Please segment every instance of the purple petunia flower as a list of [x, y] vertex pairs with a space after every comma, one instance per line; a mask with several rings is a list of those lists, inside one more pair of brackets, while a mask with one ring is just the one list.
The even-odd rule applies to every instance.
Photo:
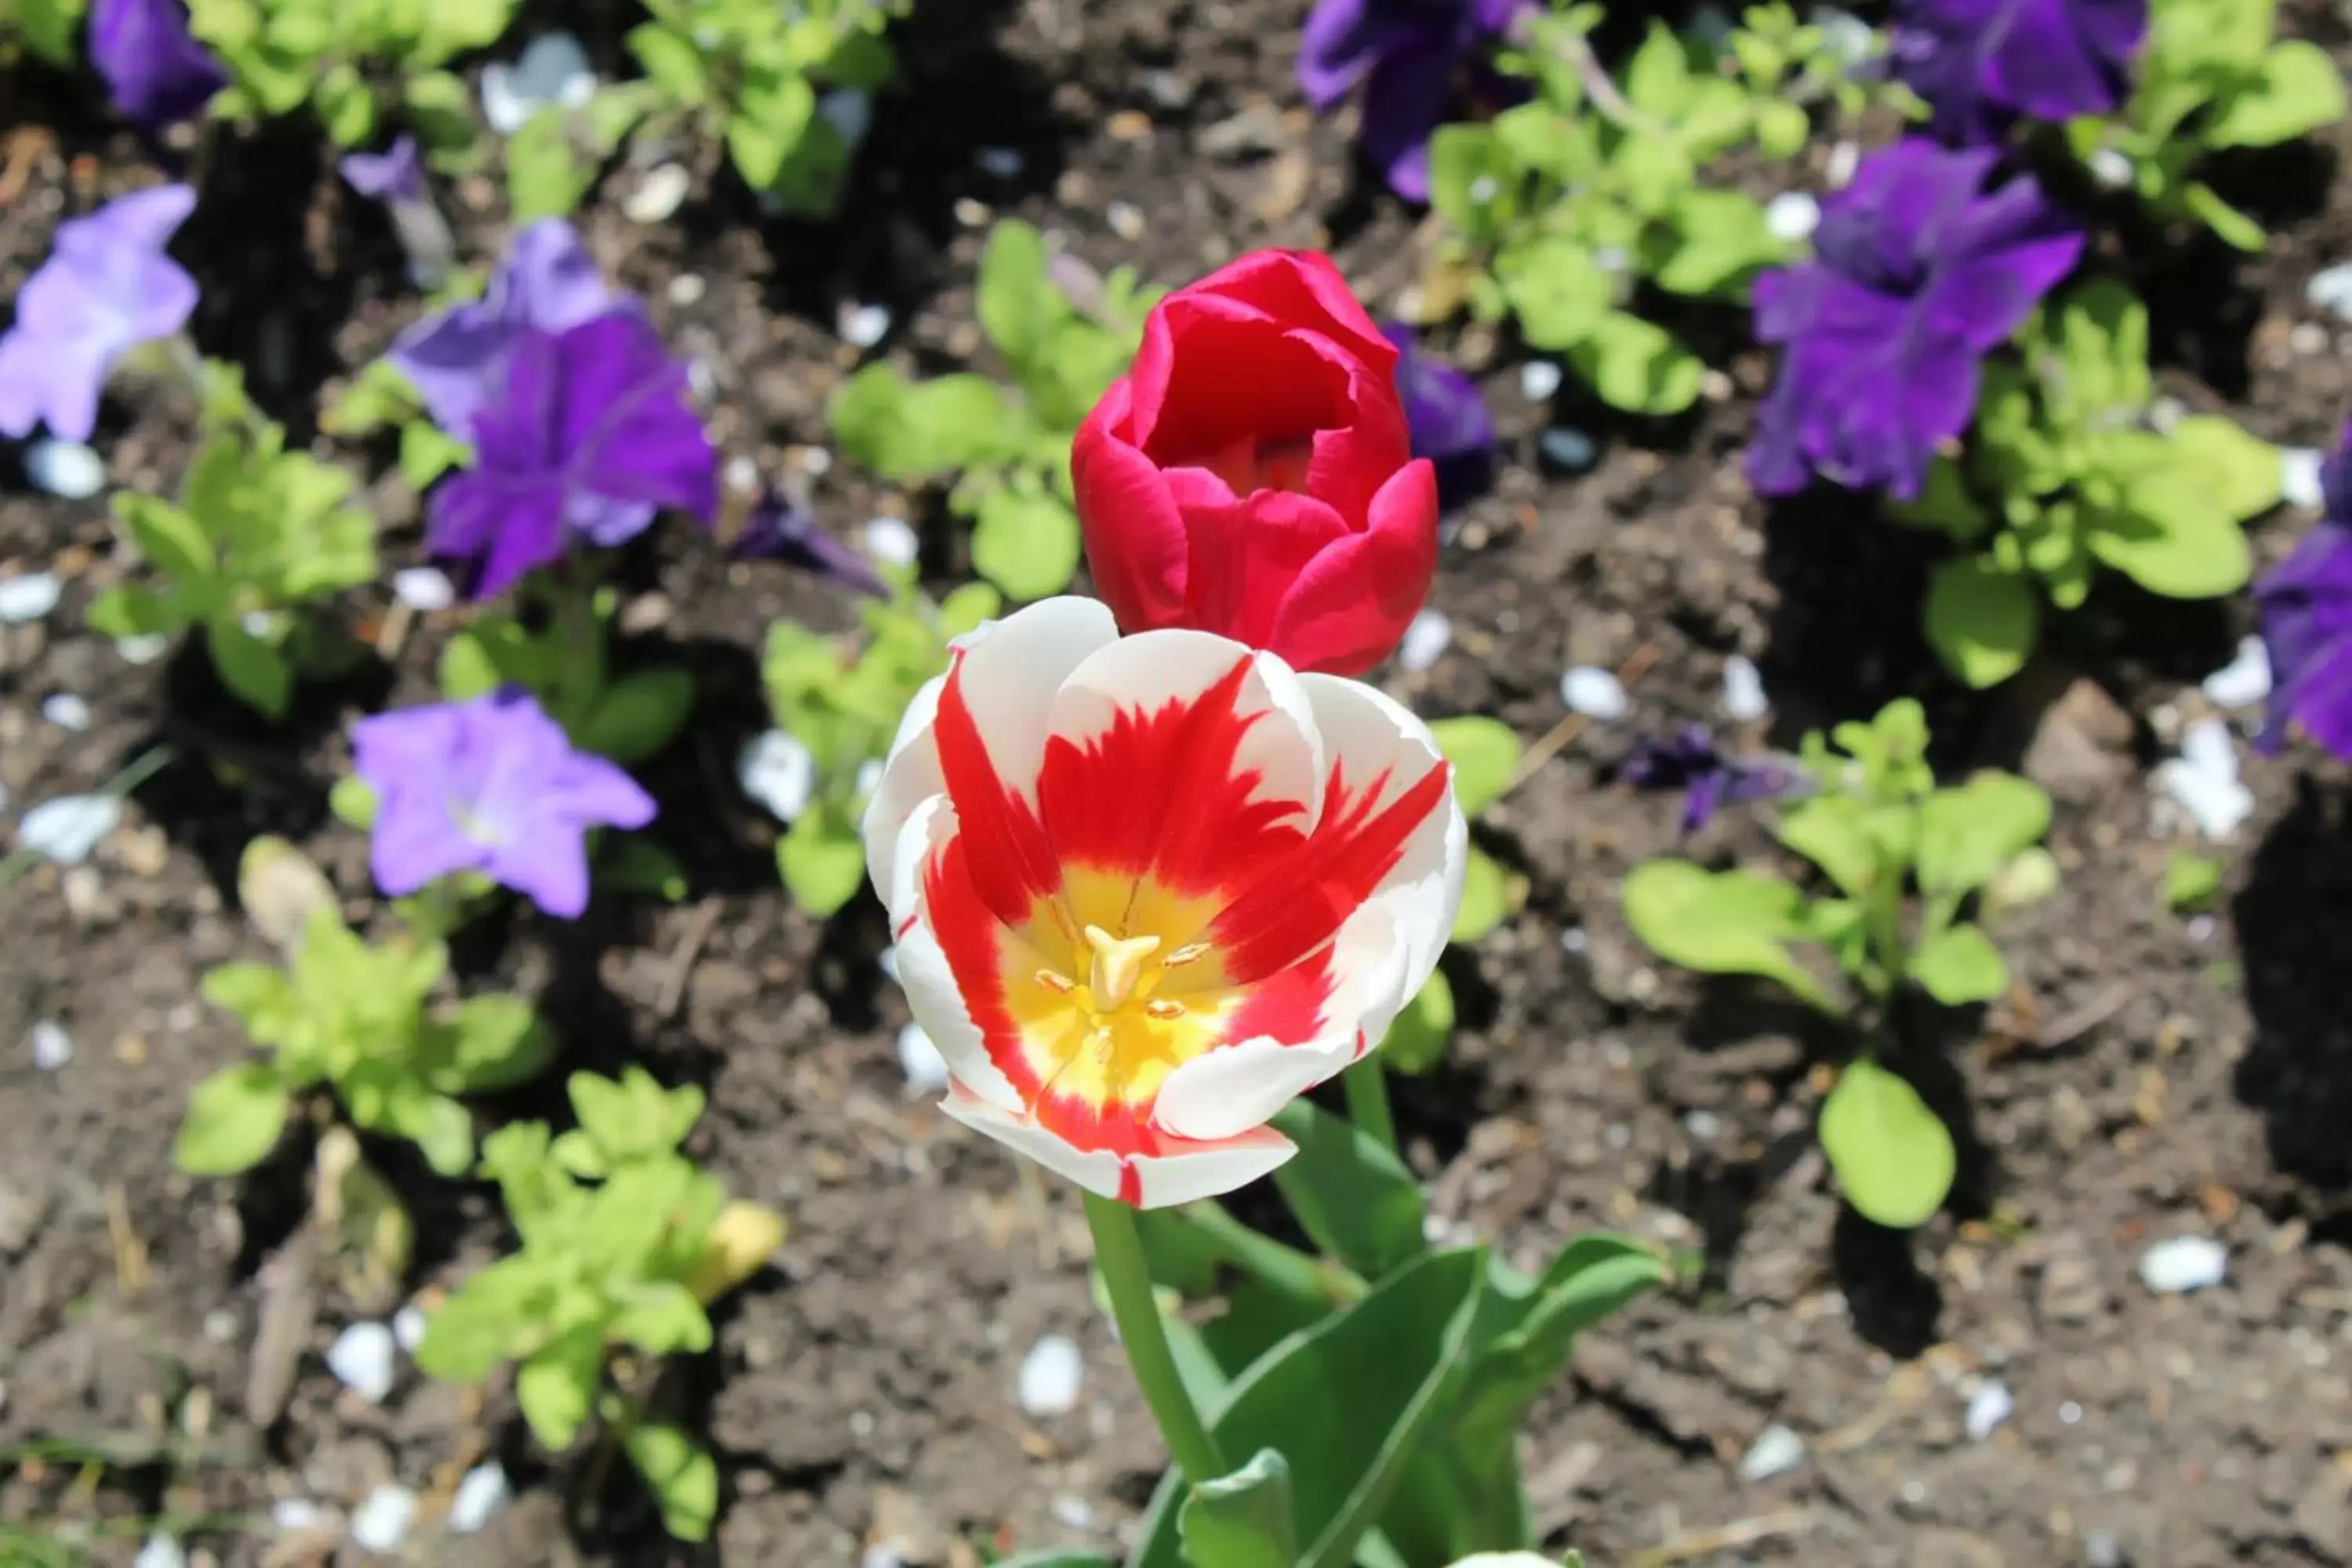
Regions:
[[1959, 144], [1996, 141], [2018, 117], [2053, 122], [2113, 110], [2128, 92], [2130, 60], [2148, 31], [2148, 0], [1897, 0], [1888, 47], [1897, 76], [1932, 109], [1935, 132]]
[[338, 166], [345, 181], [363, 195], [388, 204], [425, 200], [428, 194], [417, 143], [412, 135], [403, 134], [383, 153], [353, 153], [344, 156]]
[[1816, 474], [1856, 489], [1882, 487], [1900, 499], [1916, 499], [1937, 446], [1964, 431], [1976, 405], [1980, 358], [2010, 336], [2080, 257], [2084, 236], [2049, 204], [2031, 176], [2017, 176], [1989, 194], [1980, 189], [1998, 155], [1990, 148], [1949, 152], [1925, 139], [1907, 138], [1866, 158], [1850, 186], [1824, 200], [1811, 262], [1765, 271], [1755, 284], [1755, 331], [1759, 340], [1784, 345], [1776, 382], [1759, 411], [1748, 470], [1756, 489], [1768, 495], [1793, 494]]
[[339, 164], [343, 177], [354, 189], [384, 204], [408, 258], [411, 278], [421, 289], [437, 289], [456, 264], [455, 238], [432, 198], [415, 137], [404, 133], [382, 154], [356, 153], [346, 155]]
[[[1327, 111], [1361, 84], [1364, 95], [1360, 139], [1364, 151], [1397, 194], [1418, 202], [1428, 198], [1428, 141], [1445, 121], [1462, 76], [1537, 0], [1317, 0], [1302, 34], [1297, 79], [1313, 107]], [[1479, 79], [1487, 95], [1500, 99], [1524, 92], [1524, 88], [1485, 71]]]
[[1639, 787], [1685, 791], [1680, 830], [1685, 836], [1697, 831], [1723, 806], [1802, 793], [1812, 782], [1801, 768], [1776, 757], [1748, 760], [1727, 758], [1717, 749], [1703, 725], [1691, 724], [1679, 735], [1663, 742], [1643, 737], [1621, 769], [1621, 777]]
[[194, 193], [184, 184], [165, 184], [118, 198], [90, 215], [58, 226], [50, 256], [25, 283], [16, 301], [16, 322], [0, 340], [0, 434], [21, 438], [43, 422], [55, 437], [79, 442], [91, 436], [104, 384], [118, 360], [134, 346], [179, 332], [198, 300], [195, 281], [163, 249], [194, 205]]
[[482, 300], [459, 305], [416, 322], [394, 342], [387, 357], [415, 384], [434, 421], [450, 435], [468, 437], [475, 415], [500, 382], [507, 351], [518, 334], [527, 329], [559, 333], [606, 312], [619, 303], [573, 230], [560, 218], [537, 221], [515, 235]]
[[742, 559], [774, 559], [861, 594], [887, 598], [890, 587], [863, 553], [824, 531], [810, 510], [771, 485], [752, 507], [732, 545], [733, 554]]
[[2352, 761], [2352, 427], [2322, 472], [2325, 516], [2287, 557], [2255, 586], [2261, 627], [2273, 679], [2264, 724], [2254, 743], [2257, 751], [2271, 755], [2282, 751], [2291, 727], [2298, 727], [2335, 754]]
[[1419, 351], [1413, 331], [1401, 322], [1383, 327], [1382, 333], [1400, 352], [1395, 378], [1411, 432], [1412, 456], [1431, 459], [1436, 470], [1442, 506], [1457, 506], [1486, 489], [1493, 479], [1495, 435], [1492, 420], [1478, 385], [1468, 374]]
[[625, 771], [603, 757], [573, 750], [563, 731], [526, 692], [511, 688], [470, 701], [407, 709], [362, 719], [352, 727], [355, 770], [379, 798], [371, 847], [372, 873], [385, 895], [404, 897], [446, 875], [473, 870], [525, 895], [549, 914], [573, 919], [584, 910], [590, 887], [584, 833], [597, 826], [641, 827], [656, 816], [656, 803]]
[[190, 32], [187, 9], [181, 0], [94, 0], [89, 17], [89, 50], [94, 66], [108, 86], [114, 106], [125, 118], [150, 133], [198, 114], [230, 79], [218, 61]]
[[617, 545], [643, 531], [665, 505], [709, 520], [717, 506], [716, 456], [700, 419], [687, 401], [687, 374], [640, 313], [621, 308], [560, 332], [524, 327], [506, 348], [499, 394], [472, 418], [477, 465], [450, 477], [434, 495], [427, 546], [434, 554], [481, 561], [478, 595], [494, 595], [534, 567], [558, 560], [572, 533], [601, 546]]

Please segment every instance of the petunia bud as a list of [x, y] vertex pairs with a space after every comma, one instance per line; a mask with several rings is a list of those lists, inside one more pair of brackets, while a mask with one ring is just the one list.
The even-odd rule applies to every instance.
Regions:
[[1071, 453], [1075, 490], [1095, 584], [1126, 633], [1177, 627], [1208, 631], [1277, 655], [1298, 670], [1359, 676], [1392, 651], [1426, 598], [1435, 566], [1438, 494], [1433, 465], [1415, 458], [1396, 382], [1398, 351], [1371, 322], [1328, 258], [1305, 251], [1256, 251], [1162, 300], [1150, 313], [1132, 371], [1114, 384], [1080, 427]]

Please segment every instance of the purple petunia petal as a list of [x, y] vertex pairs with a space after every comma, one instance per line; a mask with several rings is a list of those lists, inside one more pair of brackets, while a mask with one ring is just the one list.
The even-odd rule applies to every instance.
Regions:
[[340, 170], [344, 179], [359, 193], [387, 204], [425, 200], [427, 191], [417, 143], [414, 136], [403, 134], [383, 153], [352, 153], [341, 160]]
[[1898, 0], [1890, 37], [1890, 51], [1898, 77], [1931, 107], [1933, 131], [1948, 141], [1963, 143], [1995, 142], [2019, 116], [2053, 122], [2116, 110], [2127, 93], [2130, 58], [2147, 34], [2148, 0]]
[[220, 64], [190, 33], [187, 10], [182, 0], [95, 0], [89, 12], [88, 43], [91, 61], [108, 86], [115, 108], [127, 119], [150, 133], [198, 114], [230, 79]]
[[2273, 688], [2257, 749], [2273, 754], [2283, 747], [2291, 725], [2299, 726], [2336, 754], [2352, 759], [2352, 531], [2332, 513], [2302, 539], [2294, 552], [2255, 586], [2262, 632], [2273, 672]]
[[44, 421], [58, 437], [80, 442], [90, 436], [106, 379], [121, 355], [134, 346], [180, 331], [197, 300], [195, 283], [163, 249], [194, 205], [194, 193], [184, 185], [163, 185], [119, 198], [89, 216], [60, 224], [49, 256], [18, 291], [15, 323], [0, 342], [0, 433], [20, 437]]

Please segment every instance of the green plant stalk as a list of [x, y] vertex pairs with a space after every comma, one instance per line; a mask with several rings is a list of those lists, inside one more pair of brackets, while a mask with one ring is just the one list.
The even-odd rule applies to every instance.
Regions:
[[1288, 1297], [1320, 1305], [1344, 1307], [1366, 1296], [1370, 1287], [1360, 1275], [1338, 1262], [1318, 1258], [1269, 1237], [1242, 1223], [1214, 1199], [1205, 1199], [1184, 1206], [1177, 1214], [1227, 1262]]
[[1871, 988], [1883, 1011], [1900, 990], [1907, 973], [1909, 953], [1902, 931], [1904, 869], [1881, 862], [1878, 875], [1865, 898], [1865, 915], [1870, 943], [1877, 962], [1878, 984]]
[[1188, 1394], [1174, 1361], [1158, 1310], [1134, 1210], [1121, 1202], [1088, 1192], [1085, 1195], [1086, 1214], [1117, 1327], [1132, 1370], [1174, 1461], [1194, 1485], [1226, 1475], [1229, 1467]]
[[1397, 1152], [1397, 1142], [1387, 1088], [1384, 1066], [1375, 1055], [1368, 1055], [1347, 1068], [1342, 1078], [1349, 1118], [1356, 1127], [1391, 1152]]
[[546, 579], [557, 642], [563, 659], [554, 677], [549, 705], [559, 723], [569, 731], [586, 721], [594, 709], [604, 684], [605, 652], [595, 608], [597, 574], [577, 555]]

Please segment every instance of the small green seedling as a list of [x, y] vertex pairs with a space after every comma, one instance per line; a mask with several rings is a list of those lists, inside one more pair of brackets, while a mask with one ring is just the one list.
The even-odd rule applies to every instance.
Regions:
[[[1432, 721], [1431, 731], [1453, 768], [1455, 795], [1465, 814], [1472, 822], [1510, 788], [1524, 753], [1517, 733], [1501, 721], [1480, 715]], [[1455, 1022], [1454, 999], [1443, 970], [1434, 972], [1393, 1023], [1380, 1058], [1392, 1070], [1413, 1075], [1427, 1071], [1441, 1059]], [[1463, 902], [1449, 940], [1465, 945], [1476, 942], [1499, 926], [1525, 900], [1526, 885], [1475, 844], [1468, 849]]]
[[0, 64], [9, 63], [13, 51], [19, 47], [58, 67], [71, 67], [76, 58], [75, 47], [87, 0], [15, 0], [4, 12], [0, 12]]
[[869, 364], [848, 382], [831, 406], [833, 430], [845, 455], [891, 480], [919, 481], [955, 477], [950, 509], [972, 521], [972, 569], [1013, 601], [1044, 598], [1066, 589], [1078, 565], [1082, 546], [1070, 480], [1070, 444], [1082, 420], [1137, 352], [1144, 316], [1162, 291], [1141, 288], [1128, 268], [1097, 280], [1071, 257], [1050, 258], [1044, 238], [1029, 225], [1006, 219], [992, 229], [981, 262], [977, 291], [979, 323], [1012, 372], [1012, 388], [970, 372], [911, 384], [888, 363]]
[[457, 56], [489, 46], [506, 32], [513, 13], [512, 0], [190, 0], [190, 29], [227, 68], [233, 85], [214, 100], [213, 114], [226, 119], [282, 116], [307, 104], [335, 143], [356, 148], [374, 141], [383, 122], [395, 118], [443, 161], [460, 161], [476, 138], [471, 93], [463, 79], [445, 67]]
[[859, 826], [866, 805], [908, 705], [925, 683], [946, 669], [949, 644], [996, 615], [1002, 601], [987, 584], [966, 584], [935, 606], [913, 587], [910, 575], [901, 574], [894, 599], [866, 605], [863, 645], [853, 656], [840, 642], [786, 621], [771, 627], [762, 674], [775, 722], [810, 752], [814, 777], [809, 803], [776, 846], [780, 876], [799, 906], [821, 919], [836, 912], [855, 897], [867, 875]]
[[2282, 467], [2278, 450], [2220, 415], [2188, 415], [2157, 429], [2147, 310], [2121, 282], [2101, 279], [2036, 313], [2021, 333], [2021, 363], [1987, 363], [1973, 429], [1963, 458], [1937, 459], [1916, 502], [1886, 504], [1895, 521], [1945, 532], [1964, 550], [1938, 567], [1923, 606], [1924, 634], [1948, 669], [1974, 688], [1996, 685], [2022, 668], [2038, 642], [2042, 598], [2062, 610], [2081, 605], [2101, 564], [2121, 572], [2151, 593], [2181, 599], [2220, 597], [2244, 585], [2252, 562], [2242, 525], [2281, 500]]
[[2167, 908], [2176, 915], [2189, 915], [2210, 911], [2220, 902], [2225, 870], [2221, 860], [2179, 850], [2168, 859], [2164, 880], [2164, 898]]
[[[415, 386], [388, 356], [373, 359], [322, 405], [320, 428], [339, 439], [359, 440], [390, 432], [397, 437], [399, 470], [409, 488], [420, 494], [448, 469], [470, 466], [475, 458], [469, 442], [443, 431], [429, 416]], [[487, 287], [487, 274], [481, 268], [457, 268], [425, 302], [425, 313], [433, 316], [479, 298]]]
[[1832, 43], [1781, 5], [1751, 8], [1725, 58], [1655, 22], [1618, 83], [1600, 68], [1587, 37], [1604, 10], [1589, 3], [1531, 17], [1523, 47], [1502, 55], [1502, 69], [1530, 79], [1535, 98], [1484, 121], [1442, 127], [1431, 144], [1431, 203], [1451, 232], [1428, 293], [1462, 296], [1480, 320], [1514, 317], [1529, 345], [1562, 353], [1606, 404], [1639, 415], [1671, 416], [1696, 399], [1705, 367], [1682, 341], [1636, 310], [1644, 287], [1691, 299], [1742, 301], [1757, 271], [1791, 258], [1796, 247], [1772, 233], [1761, 203], [1736, 189], [1702, 184], [1702, 173], [1739, 147], [1759, 143], [1769, 155], [1786, 157], [1802, 144], [1810, 124], [1807, 103], [1830, 95], [1861, 100]]
[[574, 1073], [566, 1086], [579, 1126], [557, 1136], [540, 1121], [509, 1124], [484, 1142], [481, 1174], [498, 1183], [520, 1249], [468, 1278], [429, 1318], [415, 1360], [430, 1376], [467, 1384], [485, 1383], [501, 1363], [516, 1363], [516, 1397], [533, 1435], [551, 1451], [568, 1450], [593, 1416], [639, 1471], [676, 1538], [705, 1539], [718, 1510], [718, 1474], [713, 1458], [682, 1426], [650, 1419], [627, 1388], [635, 1381], [621, 1352], [654, 1359], [709, 1350], [713, 1339], [707, 1305], [761, 1268], [784, 1239], [782, 1217], [755, 1204], [728, 1202], [721, 1184], [678, 1152], [705, 1103], [699, 1089], [666, 1089], [635, 1067], [619, 1081]]
[[789, 211], [824, 216], [838, 206], [855, 143], [854, 129], [827, 110], [820, 89], [865, 93], [888, 84], [896, 61], [883, 33], [891, 18], [905, 12], [907, 0], [806, 0], [783, 7], [770, 0], [646, 0], [651, 19], [629, 30], [626, 43], [677, 120], [691, 120], [725, 143], [736, 169], [751, 190], [776, 196]]
[[2347, 92], [2338, 69], [2316, 42], [2276, 39], [2274, 0], [2153, 0], [2148, 37], [2135, 65], [2136, 90], [2118, 116], [2079, 118], [2065, 128], [2068, 144], [2096, 177], [2112, 184], [2126, 184], [2159, 220], [2194, 217], [2239, 249], [2259, 252], [2267, 241], [2262, 227], [2219, 195], [2193, 173], [2213, 152], [2283, 144], [2345, 117]]
[[430, 1000], [448, 967], [442, 942], [399, 940], [371, 947], [331, 910], [315, 912], [285, 968], [245, 961], [213, 968], [201, 983], [204, 998], [241, 1018], [250, 1037], [273, 1054], [216, 1073], [196, 1084], [173, 1151], [176, 1163], [190, 1173], [218, 1176], [243, 1173], [268, 1156], [281, 1136], [294, 1095], [322, 1087], [332, 1091], [352, 1126], [415, 1142], [432, 1169], [445, 1175], [463, 1174], [474, 1159], [471, 1116], [455, 1096], [509, 1088], [536, 1075], [553, 1055], [555, 1040], [525, 999], [489, 994], [440, 1006]]
[[[1937, 787], [1925, 760], [1927, 733], [1920, 706], [1907, 698], [1888, 705], [1871, 723], [1847, 722], [1805, 740], [1801, 760], [1820, 783], [1818, 794], [1782, 813], [1775, 829], [1780, 843], [1813, 862], [1832, 889], [1813, 897], [1777, 875], [1745, 869], [1713, 871], [1677, 858], [1644, 862], [1627, 878], [1622, 902], [1633, 932], [1666, 960], [1705, 973], [1754, 974], [1776, 981], [1810, 1004], [1841, 1018], [1864, 1003], [1871, 1043], [1845, 1070], [1822, 1109], [1820, 1137], [1851, 1204], [1872, 1221], [1902, 1228], [1922, 1224], [1943, 1205], [1957, 1168], [1952, 1138], [1911, 1087], [1874, 1059], [1897, 1027], [1899, 994], [1912, 987], [1949, 1006], [1992, 1001], [2010, 987], [2009, 969], [1979, 922], [1961, 918], [1969, 905], [2009, 904], [2046, 887], [2051, 866], [2039, 846], [2051, 822], [2049, 798], [2033, 784], [1999, 771], [1980, 772], [1959, 784]], [[1852, 989], [1835, 988], [1791, 950], [1800, 943], [1826, 952]]]
[[251, 407], [234, 368], [205, 364], [207, 435], [192, 460], [177, 503], [154, 495], [118, 491], [114, 513], [137, 551], [163, 579], [162, 585], [129, 584], [102, 593], [88, 612], [91, 629], [114, 638], [203, 629], [212, 662], [227, 689], [268, 718], [286, 715], [298, 677], [332, 675], [345, 667], [352, 646], [331, 636], [306, 613], [311, 605], [373, 580], [377, 568], [374, 522], [364, 510], [352, 504], [352, 481], [345, 471], [286, 447], [285, 431]]

